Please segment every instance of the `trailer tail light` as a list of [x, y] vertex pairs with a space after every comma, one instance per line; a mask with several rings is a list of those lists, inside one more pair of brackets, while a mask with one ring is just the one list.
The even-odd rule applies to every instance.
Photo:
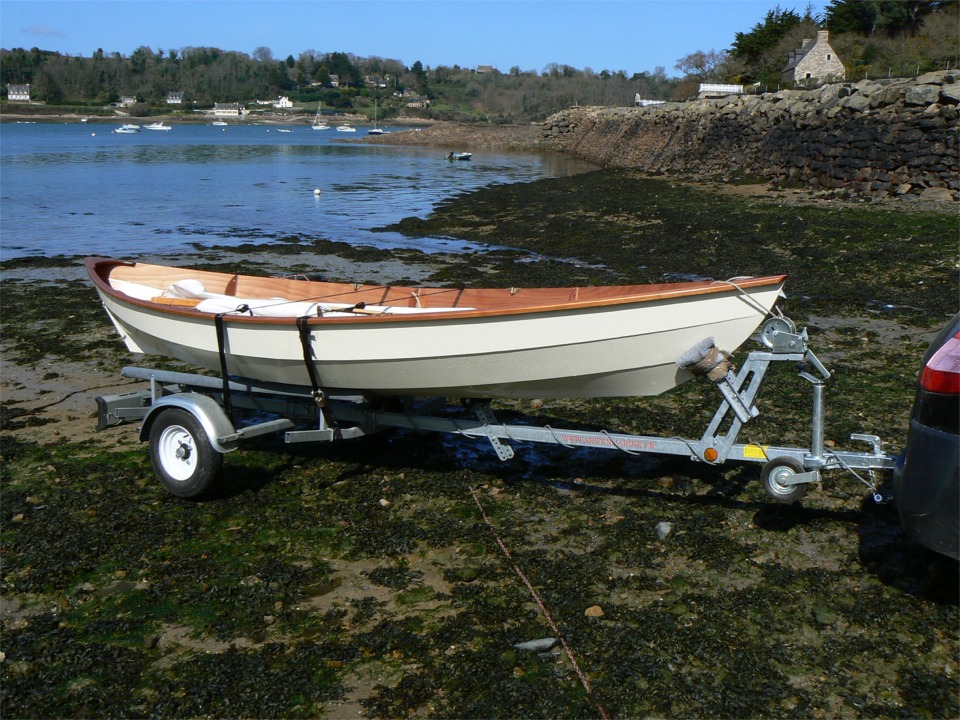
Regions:
[[926, 391], [949, 395], [955, 395], [960, 394], [960, 332], [958, 332], [934, 353], [923, 369], [920, 380], [920, 386]]

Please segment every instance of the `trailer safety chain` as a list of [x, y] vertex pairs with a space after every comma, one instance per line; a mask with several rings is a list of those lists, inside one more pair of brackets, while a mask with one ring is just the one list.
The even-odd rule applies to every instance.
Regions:
[[875, 504], [886, 504], [894, 499], [891, 493], [887, 498], [880, 492], [875, 480], [875, 475], [873, 470], [869, 468], [870, 477], [869, 481], [865, 479], [846, 463], [843, 460], [837, 453], [831, 452], [824, 454], [833, 458], [841, 468], [845, 470], [868, 488], [871, 492]]
[[581, 669], [569, 644], [563, 635], [543, 601], [531, 582], [523, 572], [515, 560], [487, 514], [473, 485], [467, 485], [469, 491], [482, 516], [485, 523], [491, 531], [503, 554], [511, 564], [514, 571], [530, 592], [542, 614], [560, 642], [590, 700], [593, 702], [603, 720], [609, 720], [609, 716], [602, 705], [594, 694], [589, 680]]

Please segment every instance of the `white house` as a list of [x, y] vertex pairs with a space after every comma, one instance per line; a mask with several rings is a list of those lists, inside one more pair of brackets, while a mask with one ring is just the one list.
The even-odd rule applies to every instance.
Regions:
[[9, 102], [30, 102], [30, 85], [17, 85], [7, 84], [7, 97]]
[[286, 96], [279, 96], [273, 103], [273, 107], [279, 109], [292, 109], [293, 105], [292, 101]]
[[239, 103], [215, 103], [214, 108], [214, 115], [217, 117], [227, 117], [238, 118], [242, 116], [242, 110]]
[[829, 31], [822, 30], [817, 32], [817, 39], [804, 39], [801, 48], [790, 53], [788, 57], [788, 64], [781, 74], [781, 80], [785, 83], [793, 83], [797, 85], [815, 85], [833, 81], [841, 81], [845, 76], [845, 67], [829, 43]]
[[182, 92], [168, 92], [166, 99], [166, 104], [171, 105], [182, 105], [183, 101], [184, 93]]

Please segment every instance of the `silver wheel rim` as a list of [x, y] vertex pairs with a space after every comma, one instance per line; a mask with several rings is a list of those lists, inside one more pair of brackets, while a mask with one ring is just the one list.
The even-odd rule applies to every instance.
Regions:
[[173, 480], [181, 482], [188, 480], [195, 472], [197, 465], [197, 451], [195, 439], [183, 426], [173, 425], [164, 429], [159, 438], [157, 448], [160, 462], [164, 470]]
[[773, 491], [780, 495], [786, 495], [796, 486], [782, 484], [781, 480], [795, 474], [791, 468], [784, 466], [780, 466], [773, 471], [770, 475], [770, 486]]

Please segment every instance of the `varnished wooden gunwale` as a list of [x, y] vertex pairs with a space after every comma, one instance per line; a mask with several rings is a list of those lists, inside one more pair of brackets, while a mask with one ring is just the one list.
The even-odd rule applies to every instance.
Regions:
[[[263, 298], [282, 297], [292, 301], [301, 301], [420, 307], [425, 311], [417, 314], [311, 318], [311, 323], [408, 322], [414, 319], [453, 319], [450, 313], [429, 313], [430, 308], [472, 308], [455, 313], [457, 319], [531, 313], [547, 313], [651, 302], [727, 292], [736, 289], [729, 281], [707, 281], [617, 286], [584, 286], [553, 288], [461, 288], [393, 286], [327, 282], [233, 274], [130, 262], [88, 256], [84, 262], [92, 280], [102, 292], [137, 306], [158, 308], [167, 313], [196, 317], [199, 310], [174, 303], [156, 303], [131, 297], [113, 288], [109, 283], [110, 277], [157, 287], [159, 295], [169, 284], [186, 279], [200, 279], [207, 291], [244, 298]], [[736, 286], [746, 289], [783, 284], [785, 275], [734, 279]], [[239, 315], [224, 318], [230, 322], [295, 324], [296, 318], [255, 317]]]

